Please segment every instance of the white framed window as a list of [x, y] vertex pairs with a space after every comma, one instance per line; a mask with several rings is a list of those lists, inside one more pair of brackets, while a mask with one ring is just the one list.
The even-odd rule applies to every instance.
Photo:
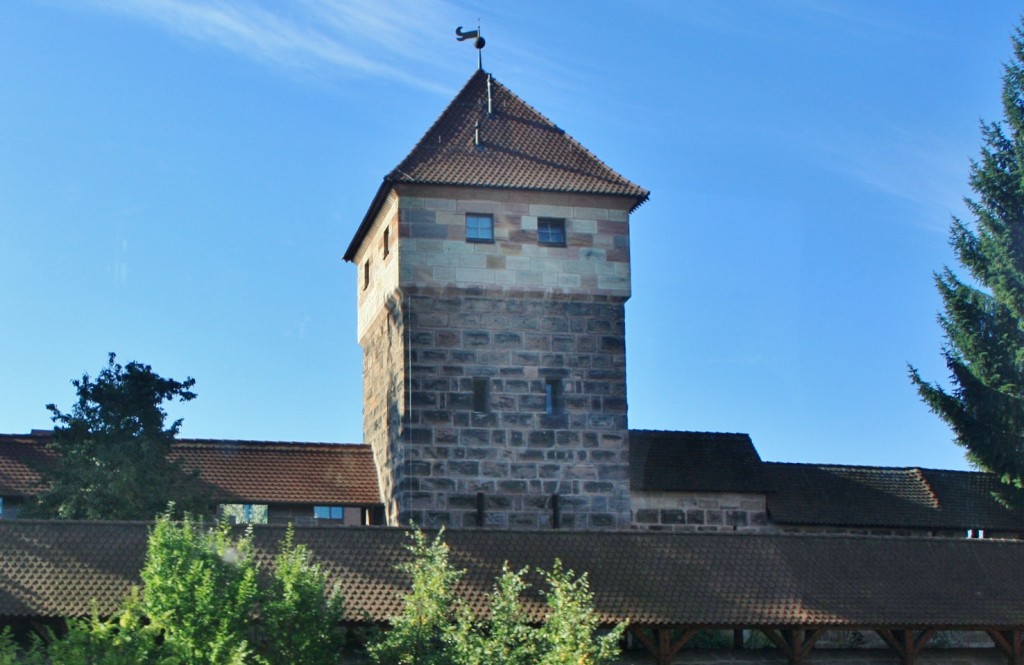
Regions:
[[491, 243], [494, 241], [493, 222], [493, 216], [489, 214], [466, 213], [466, 242]]

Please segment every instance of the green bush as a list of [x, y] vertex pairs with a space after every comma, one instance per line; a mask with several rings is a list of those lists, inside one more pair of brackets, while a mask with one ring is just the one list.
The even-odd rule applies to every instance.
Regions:
[[405, 597], [405, 606], [403, 612], [391, 620], [391, 628], [368, 646], [368, 652], [373, 662], [385, 665], [450, 665], [454, 663], [450, 647], [459, 618], [459, 612], [454, 594], [454, 587], [464, 573], [451, 567], [448, 556], [448, 550], [442, 539], [443, 530], [432, 542], [419, 530], [412, 533], [412, 542], [408, 547], [414, 558], [411, 563], [401, 565], [400, 569], [410, 574], [413, 588]]
[[257, 568], [251, 558], [251, 532], [235, 541], [226, 522], [212, 529], [205, 529], [202, 521], [186, 515], [182, 522], [174, 523], [166, 513], [158, 519], [149, 539], [147, 555], [142, 574], [144, 588], [143, 610], [155, 627], [162, 631], [167, 644], [187, 661], [196, 665], [233, 665], [251, 662], [251, 648], [247, 636], [260, 596]]
[[[289, 529], [277, 557], [273, 577], [261, 587], [257, 568], [251, 557], [251, 531], [235, 540], [226, 522], [207, 529], [201, 520], [186, 516], [182, 522], [173, 522], [170, 510], [158, 518], [149, 538], [143, 574], [144, 594], [133, 593], [115, 617], [103, 620], [96, 612], [91, 618], [69, 621], [67, 634], [58, 640], [51, 632], [46, 643], [38, 639], [28, 651], [20, 656], [9, 631], [0, 634], [0, 665], [285, 665], [325, 665], [338, 662], [343, 637], [338, 624], [342, 609], [336, 593], [326, 593], [326, 578], [320, 568], [310, 562], [306, 547], [294, 543], [293, 531]], [[259, 617], [263, 617], [263, 630], [257, 630]]]
[[367, 648], [372, 660], [382, 665], [546, 665], [605, 665], [619, 656], [619, 643], [626, 626], [622, 623], [605, 635], [599, 635], [598, 622], [586, 574], [578, 576], [557, 561], [550, 572], [540, 572], [548, 588], [542, 592], [548, 605], [545, 616], [539, 627], [530, 623], [520, 598], [529, 586], [523, 579], [529, 570], [512, 571], [506, 565], [491, 594], [489, 615], [477, 620], [453, 592], [464, 572], [451, 567], [442, 531], [432, 542], [421, 532], [414, 531], [409, 549], [415, 555], [412, 562], [401, 567], [412, 576], [412, 590], [406, 595], [404, 611], [391, 620], [392, 628]]
[[263, 650], [263, 656], [270, 665], [319, 665], [337, 662], [339, 652], [344, 645], [344, 634], [339, 625], [342, 618], [342, 602], [336, 588], [329, 592], [326, 588], [326, 578], [319, 565], [311, 563], [307, 547], [294, 543], [294, 530], [289, 527], [275, 562], [274, 575], [262, 605], [261, 618], [268, 637]]

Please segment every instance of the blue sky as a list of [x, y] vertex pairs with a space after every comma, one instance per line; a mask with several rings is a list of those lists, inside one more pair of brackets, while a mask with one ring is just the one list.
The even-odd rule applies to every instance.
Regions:
[[633, 428], [748, 432], [766, 460], [967, 468], [947, 428], [920, 403], [905, 374], [910, 361], [929, 379], [945, 379], [932, 273], [953, 260], [946, 241], [950, 214], [962, 214], [969, 160], [979, 152], [979, 119], [998, 120], [1002, 67], [1021, 10], [1017, 3], [761, 1], [591, 2], [249, 2], [226, 0], [14, 0], [0, 14], [0, 433], [50, 427], [46, 402], [69, 408], [75, 396], [69, 380], [101, 368], [109, 351], [150, 364], [164, 377], [196, 377], [198, 400], [170, 409], [188, 437], [361, 442], [361, 354], [355, 338], [355, 269], [340, 258], [383, 176], [402, 159], [475, 70], [475, 50], [454, 40], [454, 27], [483, 25], [485, 69], [624, 175], [652, 191], [651, 199], [632, 218], [633, 297], [627, 306], [629, 418]]

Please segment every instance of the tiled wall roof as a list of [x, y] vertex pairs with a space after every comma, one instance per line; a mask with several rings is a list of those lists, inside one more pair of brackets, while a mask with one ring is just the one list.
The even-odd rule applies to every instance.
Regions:
[[172, 456], [181, 459], [185, 469], [198, 469], [203, 480], [213, 487], [218, 499], [233, 499], [248, 503], [312, 503], [373, 505], [380, 502], [376, 472], [370, 446], [360, 445], [277, 443], [190, 440], [181, 440], [174, 445]]
[[747, 434], [676, 431], [630, 430], [630, 491], [706, 493], [753, 493], [766, 495], [769, 522], [777, 525], [852, 528], [983, 530], [1024, 532], [1024, 513], [1007, 507], [993, 496], [1001, 487], [994, 475], [986, 473], [909, 468], [762, 462]]
[[702, 432], [638, 430], [629, 430], [630, 481], [632, 490], [650, 491], [723, 492], [765, 493], [769, 488], [762, 471], [762, 462], [748, 435]]
[[[454, 565], [469, 570], [458, 591], [474, 609], [482, 609], [503, 562], [549, 569], [557, 556], [571, 570], [588, 571], [598, 613], [605, 623], [628, 619], [637, 624], [719, 626], [942, 627], [951, 628], [1024, 626], [1024, 542], [827, 536], [568, 532], [456, 531], [445, 534]], [[88, 613], [93, 598], [108, 612], [136, 581], [144, 556], [147, 525], [138, 523], [101, 523], [12, 521], [0, 525], [0, 616], [63, 616]], [[296, 528], [296, 542], [305, 543], [342, 589], [348, 620], [385, 620], [399, 611], [408, 578], [394, 566], [408, 559], [404, 529], [370, 528], [340, 529]], [[268, 562], [285, 530], [275, 527], [255, 528], [257, 557]], [[536, 592], [526, 599], [534, 618], [543, 612]]]
[[[553, 123], [492, 77], [490, 83], [492, 113], [488, 113], [488, 73], [478, 70], [409, 154], [389, 176], [396, 182], [473, 186], [628, 196], [636, 199], [635, 205], [647, 198], [648, 191], [622, 177]], [[479, 146], [474, 142], [478, 132]]]
[[776, 491], [768, 496], [769, 519], [777, 524], [909, 528], [960, 529], [980, 529], [1024, 531], [1024, 515], [1003, 506], [992, 495], [999, 485], [992, 474], [905, 468], [778, 463], [764, 463], [764, 469]]
[[[217, 500], [250, 503], [283, 503], [373, 505], [380, 503], [376, 472], [369, 446], [355, 445], [180, 439], [173, 445], [172, 456], [182, 460], [185, 469], [197, 469]], [[35, 494], [39, 465], [50, 463], [53, 453], [45, 448], [51, 436], [44, 435], [0, 435], [0, 496], [22, 496]]]

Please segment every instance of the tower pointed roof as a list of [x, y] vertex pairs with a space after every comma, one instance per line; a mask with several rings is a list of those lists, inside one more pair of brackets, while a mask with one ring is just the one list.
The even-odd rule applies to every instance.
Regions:
[[454, 99], [403, 161], [385, 178], [345, 255], [345, 260], [351, 260], [390, 189], [399, 183], [478, 187], [621, 196], [630, 200], [632, 210], [647, 200], [649, 192], [618, 174], [556, 125], [483, 70], [477, 70]]

